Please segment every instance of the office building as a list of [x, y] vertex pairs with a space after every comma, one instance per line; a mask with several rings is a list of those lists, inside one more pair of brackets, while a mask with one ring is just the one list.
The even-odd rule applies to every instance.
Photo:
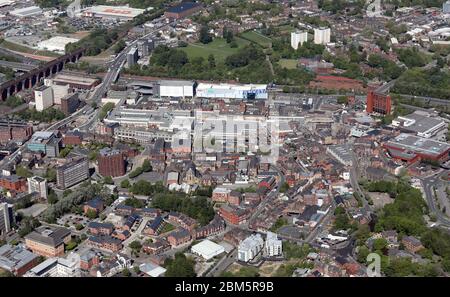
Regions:
[[264, 246], [264, 241], [260, 234], [253, 234], [245, 239], [239, 244], [238, 249], [238, 260], [244, 262], [248, 262], [252, 260], [260, 253]]
[[267, 236], [265, 244], [265, 252], [266, 256], [272, 257], [274, 256], [278, 256], [282, 255], [282, 241], [278, 239], [276, 234], [272, 232], [268, 231]]
[[107, 148], [103, 148], [105, 149], [100, 150], [98, 158], [98, 167], [99, 173], [103, 176], [109, 176], [113, 177], [122, 176], [126, 173], [126, 169], [124, 157], [122, 152], [118, 150]]
[[80, 101], [78, 97], [78, 93], [73, 93], [67, 95], [62, 98], [61, 99], [61, 111], [67, 116], [75, 112], [79, 106], [80, 105]]
[[150, 49], [149, 44], [149, 40], [145, 39], [143, 40], [139, 40], [137, 44], [139, 56], [144, 57], [148, 56], [149, 54]]
[[83, 157], [79, 157], [68, 161], [66, 164], [62, 165], [57, 168], [57, 187], [61, 189], [65, 189], [70, 187], [83, 181], [89, 178], [90, 174], [89, 173], [89, 163], [87, 158]]
[[308, 33], [306, 32], [297, 31], [295, 32], [291, 32], [291, 47], [296, 50], [298, 49], [299, 45], [302, 46], [304, 42], [307, 42]]
[[46, 257], [56, 257], [64, 255], [64, 245], [69, 243], [71, 239], [71, 234], [70, 230], [62, 227], [52, 228], [42, 226], [38, 228], [34, 231], [25, 236], [25, 243], [28, 249], [30, 249], [34, 253]]
[[391, 99], [390, 95], [381, 94], [379, 93], [375, 93], [374, 91], [370, 91], [367, 96], [366, 107], [366, 111], [369, 113], [376, 113], [389, 115], [391, 112]]
[[46, 179], [39, 176], [32, 176], [34, 177], [27, 178], [28, 184], [28, 193], [36, 193], [38, 194], [40, 198], [47, 199], [47, 181]]
[[0, 247], [0, 268], [10, 272], [11, 273], [16, 276], [21, 276], [25, 274], [29, 270], [38, 264], [39, 256], [34, 254], [21, 245], [14, 246], [9, 244], [6, 244]]
[[330, 28], [317, 28], [319, 29], [314, 29], [314, 43], [317, 44], [321, 44], [325, 45], [329, 43], [330, 43], [331, 33], [331, 32]]
[[138, 51], [136, 47], [132, 47], [127, 54], [127, 66], [130, 67], [136, 64], [138, 60]]
[[42, 111], [53, 105], [53, 93], [52, 88], [44, 85], [35, 89], [34, 93], [35, 101], [35, 106], [37, 111]]
[[13, 212], [12, 206], [11, 206], [7, 203], [0, 203], [0, 238], [3, 238], [4, 236], [5, 235], [11, 231], [11, 226], [14, 221]]
[[54, 83], [52, 79], [44, 79], [44, 85], [52, 88], [53, 92], [53, 104], [60, 105], [61, 103], [61, 98], [69, 94], [70, 87], [69, 84], [58, 84]]
[[33, 134], [31, 139], [27, 145], [28, 150], [35, 152], [40, 152], [45, 154], [50, 157], [56, 157], [59, 155], [59, 151], [61, 140], [54, 132], [48, 131], [38, 131]]
[[77, 277], [81, 276], [80, 269], [80, 257], [75, 254], [71, 254], [67, 259], [63, 258], [50, 258], [41, 263], [30, 270], [23, 277]]

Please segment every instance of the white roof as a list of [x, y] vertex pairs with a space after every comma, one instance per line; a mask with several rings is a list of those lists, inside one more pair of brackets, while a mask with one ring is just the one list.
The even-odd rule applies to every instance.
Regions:
[[31, 6], [19, 9], [17, 9], [9, 12], [12, 15], [24, 17], [42, 13], [42, 9], [37, 6]]
[[93, 6], [86, 9], [86, 11], [94, 13], [94, 14], [110, 16], [127, 17], [133, 18], [143, 13], [146, 10], [142, 9], [133, 8], [126, 6], [111, 6], [99, 5], [97, 6]]
[[139, 268], [140, 270], [148, 275], [152, 277], [158, 277], [165, 273], [166, 271], [166, 269], [160, 266], [150, 263], [144, 263], [139, 266]]
[[203, 83], [199, 83], [197, 87], [197, 91], [200, 90], [204, 90], [214, 88], [212, 89], [232, 90], [245, 90], [262, 89], [266, 89], [268, 85], [264, 84], [246, 84], [242, 85], [234, 84], [217, 84]]
[[206, 239], [199, 243], [193, 246], [192, 245], [191, 251], [196, 254], [201, 255], [204, 259], [208, 260], [224, 252], [226, 252], [225, 251], [224, 247], [211, 241]]

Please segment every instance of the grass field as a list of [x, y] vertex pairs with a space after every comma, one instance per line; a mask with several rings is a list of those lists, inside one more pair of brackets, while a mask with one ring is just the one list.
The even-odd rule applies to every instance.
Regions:
[[43, 56], [52, 57], [56, 57], [61, 56], [58, 54], [53, 52], [47, 51], [36, 50], [32, 48], [4, 40], [0, 43], [1, 47], [14, 51], [31, 54]]
[[247, 31], [240, 35], [241, 37], [257, 44], [264, 48], [268, 48], [271, 47], [272, 42], [270, 38], [263, 35], [255, 31]]
[[229, 44], [227, 44], [225, 40], [221, 38], [215, 38], [212, 42], [208, 44], [196, 43], [190, 44], [186, 47], [178, 48], [186, 52], [190, 60], [191, 59], [197, 57], [202, 57], [206, 60], [210, 54], [213, 54], [217, 62], [218, 61], [224, 61], [226, 57], [237, 52], [241, 48], [246, 45], [250, 43], [250, 42], [241, 38], [236, 37], [235, 39], [238, 45], [238, 48], [231, 48]]
[[278, 63], [281, 67], [289, 69], [293, 69], [297, 68], [297, 62], [299, 62], [295, 59], [280, 59], [278, 62]]

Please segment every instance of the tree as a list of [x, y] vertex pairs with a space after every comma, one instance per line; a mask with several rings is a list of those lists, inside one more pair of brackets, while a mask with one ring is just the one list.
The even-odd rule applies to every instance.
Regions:
[[131, 250], [132, 248], [132, 253], [138, 255], [142, 247], [142, 245], [140, 241], [134, 240], [136, 241], [131, 242], [128, 246]]
[[175, 259], [166, 259], [164, 265], [167, 269], [165, 275], [165, 276], [170, 277], [195, 277], [196, 275], [194, 268], [195, 262], [192, 258], [187, 258], [183, 253], [179, 252], [175, 254]]
[[125, 188], [129, 188], [131, 185], [129, 180], [127, 179], [123, 180], [122, 180], [120, 184], [120, 187]]
[[386, 249], [388, 244], [387, 240], [383, 238], [378, 238], [374, 240], [373, 245], [373, 249], [377, 251], [382, 251]]
[[280, 192], [283, 193], [287, 192], [289, 189], [289, 184], [286, 182], [282, 184], [280, 188]]
[[49, 192], [47, 198], [47, 202], [50, 204], [55, 204], [58, 200], [58, 198], [56, 194], [53, 190], [54, 189], [49, 189]]
[[128, 268], [124, 268], [122, 271], [122, 275], [125, 277], [130, 277], [131, 275], [131, 273]]
[[212, 41], [212, 37], [209, 32], [209, 28], [206, 26], [202, 26], [200, 30], [199, 37], [200, 42], [204, 44], [207, 44], [211, 42]]
[[147, 159], [145, 160], [144, 161], [141, 167], [143, 171], [144, 172], [148, 172], [152, 171], [152, 167], [149, 160]]
[[45, 178], [46, 178], [48, 182], [55, 182], [56, 180], [56, 170], [53, 168], [47, 168], [46, 171]]
[[31, 171], [27, 168], [22, 166], [18, 166], [16, 169], [16, 174], [21, 177], [27, 178], [32, 176], [33, 175]]
[[86, 212], [86, 216], [90, 219], [95, 219], [97, 216], [97, 211], [93, 210], [94, 209], [90, 209]]
[[367, 259], [368, 254], [369, 256], [370, 250], [365, 246], [359, 246], [358, 250], [357, 261], [361, 263], [366, 263]]
[[213, 54], [211, 54], [208, 56], [208, 60], [209, 66], [210, 68], [214, 68], [216, 67], [216, 63], [215, 58]]
[[113, 185], [114, 183], [114, 182], [111, 176], [105, 176], [103, 180], [104, 183], [109, 185]]

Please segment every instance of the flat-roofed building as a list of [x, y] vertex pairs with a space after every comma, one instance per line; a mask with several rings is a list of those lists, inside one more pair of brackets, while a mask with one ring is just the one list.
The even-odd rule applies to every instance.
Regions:
[[264, 241], [261, 235], [259, 234], [252, 234], [252, 235], [248, 237], [241, 242], [238, 247], [238, 260], [244, 262], [248, 262], [252, 260], [260, 253], [264, 246]]
[[20, 245], [15, 246], [8, 244], [4, 244], [6, 245], [0, 246], [0, 268], [1, 268], [10, 272], [16, 276], [21, 276], [25, 274], [29, 270], [38, 264], [39, 256], [27, 250], [24, 246]]
[[58, 167], [56, 171], [57, 171], [57, 187], [63, 189], [68, 188], [85, 180], [89, 178], [90, 174], [89, 173], [89, 163], [87, 158], [83, 157], [77, 157]]
[[34, 93], [35, 101], [35, 107], [37, 111], [42, 111], [53, 105], [53, 92], [52, 88], [44, 85], [41, 86], [35, 89]]
[[126, 169], [124, 157], [123, 153], [119, 150], [107, 148], [105, 148], [99, 151], [98, 161], [98, 165], [99, 173], [103, 176], [109, 176], [113, 177], [122, 176], [126, 173]]
[[206, 260], [209, 260], [225, 252], [225, 251], [224, 247], [211, 241], [206, 239], [199, 243], [191, 247], [192, 254], [193, 253], [202, 257]]
[[2, 202], [4, 203], [0, 203], [0, 238], [4, 237], [3, 236], [11, 231], [11, 226], [13, 222], [13, 212], [12, 205], [11, 207], [8, 203]]
[[39, 176], [32, 176], [34, 177], [27, 178], [28, 184], [28, 193], [36, 193], [38, 194], [40, 198], [47, 199], [47, 181], [46, 179]]
[[57, 157], [59, 154], [59, 149], [61, 141], [54, 132], [48, 131], [38, 131], [33, 134], [30, 140], [27, 145], [28, 150], [35, 152], [41, 152], [45, 154], [50, 157]]
[[189, 97], [193, 97], [195, 94], [195, 81], [177, 80], [161, 80], [159, 83], [159, 93], [160, 97], [178, 97], [182, 98]]
[[64, 244], [68, 244], [71, 239], [71, 234], [70, 230], [62, 227], [50, 228], [45, 227], [43, 228], [39, 228], [25, 236], [25, 243], [28, 249], [32, 250], [36, 254], [46, 257], [56, 257], [64, 255]]
[[71, 88], [85, 90], [90, 90], [92, 89], [99, 84], [99, 80], [94, 78], [85, 77], [63, 74], [58, 74], [52, 79], [54, 84], [63, 85], [69, 85]]
[[42, 14], [42, 9], [37, 6], [30, 6], [28, 7], [22, 8], [10, 11], [9, 12], [10, 15], [21, 18], [28, 17], [36, 16]]
[[196, 96], [202, 98], [215, 98], [238, 99], [268, 99], [268, 92], [267, 85], [263, 84], [246, 84], [242, 85], [236, 84], [221, 84], [199, 83], [196, 89]]
[[96, 6], [88, 7], [83, 11], [82, 15], [85, 17], [89, 17], [115, 20], [118, 19], [124, 21], [129, 21], [141, 14], [146, 10], [142, 9], [132, 8], [128, 6], [114, 6], [98, 5]]
[[50, 258], [41, 263], [30, 270], [23, 277], [80, 277], [80, 257], [75, 254], [71, 254], [67, 259], [63, 258]]
[[42, 41], [38, 43], [37, 48], [40, 50], [44, 50], [51, 51], [63, 54], [65, 53], [65, 46], [70, 43], [76, 43], [79, 39], [65, 37], [63, 36], [55, 36], [47, 40]]
[[449, 159], [450, 144], [425, 138], [423, 138], [413, 135], [403, 133], [383, 144], [383, 147], [387, 149], [392, 157], [409, 162], [413, 162], [420, 159], [425, 160], [430, 160], [440, 162], [444, 162]]
[[417, 136], [427, 138], [431, 138], [437, 134], [438, 132], [443, 131], [447, 128], [447, 123], [441, 117], [432, 114], [428, 112], [420, 111], [416, 111], [408, 115], [398, 117], [392, 121], [392, 125], [406, 132], [411, 132], [416, 133]]

